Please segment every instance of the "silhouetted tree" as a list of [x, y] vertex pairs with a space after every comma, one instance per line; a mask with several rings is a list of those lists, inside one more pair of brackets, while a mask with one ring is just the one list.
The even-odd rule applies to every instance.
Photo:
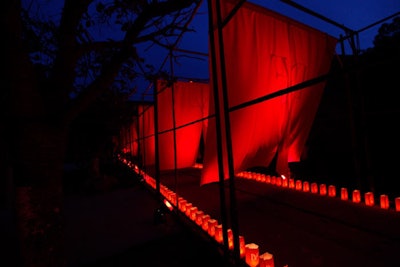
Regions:
[[[133, 89], [133, 82], [140, 73], [147, 75], [154, 74], [152, 68], [146, 65], [144, 55], [139, 54], [138, 44], [148, 43], [162, 45], [162, 40], [175, 36], [182, 31], [188, 30], [186, 24], [200, 0], [148, 0], [132, 1], [128, 0], [106, 1], [83, 0], [47, 1], [30, 1], [6, 0], [2, 5], [5, 45], [5, 86], [2, 93], [2, 109], [5, 115], [1, 133], [6, 141], [2, 143], [2, 154], [7, 161], [1, 163], [15, 182], [15, 203], [21, 249], [21, 266], [65, 266], [62, 200], [63, 196], [62, 179], [63, 167], [70, 125], [81, 114], [102, 97], [105, 104], [104, 92], [114, 92], [108, 100], [127, 98]], [[40, 17], [40, 10], [44, 10], [45, 16]], [[49, 6], [40, 6], [46, 2]]]

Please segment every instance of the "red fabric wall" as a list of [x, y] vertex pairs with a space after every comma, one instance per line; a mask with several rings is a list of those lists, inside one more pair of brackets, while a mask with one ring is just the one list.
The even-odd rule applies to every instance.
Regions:
[[[165, 81], [158, 81], [158, 93], [157, 97], [158, 109], [159, 152], [160, 154], [160, 170], [191, 167], [195, 164], [198, 155], [200, 140], [202, 133], [204, 123], [201, 119], [208, 116], [208, 111], [209, 85], [205, 83], [176, 81], [172, 86], [167, 86]], [[174, 144], [174, 133], [176, 136]]]
[[140, 152], [143, 162], [144, 166], [154, 166], [155, 162], [155, 139], [154, 132], [155, 134], [154, 127], [154, 106], [141, 105], [138, 109], [139, 117], [139, 134], [138, 132], [139, 140]]
[[[178, 81], [172, 85], [167, 85], [165, 81], [158, 81], [157, 90], [158, 141], [160, 170], [167, 170], [191, 167], [195, 164], [199, 151], [200, 140], [205, 123], [202, 119], [208, 116], [208, 111], [209, 85], [204, 83]], [[142, 156], [145, 160], [145, 166], [154, 166], [155, 162], [154, 112], [154, 107], [149, 107], [139, 109], [140, 119], [139, 117], [140, 131], [139, 133]]]
[[[337, 42], [335, 38], [283, 16], [250, 3], [245, 3], [223, 29], [223, 38], [229, 108], [278, 91], [324, 74], [328, 73]], [[229, 113], [230, 130], [232, 142], [233, 164], [235, 173], [257, 166], [268, 166], [277, 152], [277, 164], [276, 169], [280, 174], [289, 175], [288, 162], [299, 161], [320, 101], [325, 83], [320, 83], [310, 87]], [[218, 181], [218, 165], [217, 160], [215, 119], [210, 119], [206, 137], [205, 152], [201, 184], [209, 183]], [[232, 2], [225, 0], [222, 4], [223, 19], [229, 13], [233, 6]], [[224, 177], [228, 178], [225, 137], [223, 134], [224, 158]], [[220, 106], [222, 107], [221, 78], [218, 74]], [[213, 96], [210, 96], [210, 114], [214, 113]], [[217, 52], [217, 70], [221, 67]]]

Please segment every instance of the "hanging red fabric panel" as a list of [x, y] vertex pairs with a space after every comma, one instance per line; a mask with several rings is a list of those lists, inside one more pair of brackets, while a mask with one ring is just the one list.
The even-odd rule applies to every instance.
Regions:
[[148, 105], [140, 105], [138, 108], [138, 113], [139, 129], [140, 129], [138, 134], [139, 138], [140, 154], [142, 158], [143, 164], [145, 166], [154, 166], [155, 162], [155, 152], [154, 119], [154, 106]]
[[[337, 40], [329, 35], [269, 10], [250, 3], [244, 3], [225, 26], [223, 30], [223, 48], [225, 60], [228, 102], [230, 108], [278, 91], [328, 73], [335, 50]], [[233, 166], [235, 173], [257, 166], [269, 166], [275, 156], [277, 157], [276, 171], [280, 174], [289, 175], [288, 163], [299, 161], [320, 101], [325, 83], [323, 82], [294, 92], [229, 112], [229, 119], [232, 144]], [[218, 181], [218, 173], [216, 133], [215, 119], [210, 119], [207, 132], [201, 184], [209, 183]], [[221, 1], [222, 19], [226, 18], [235, 5], [231, 0]], [[222, 134], [224, 169], [224, 178], [228, 178], [226, 136]], [[217, 55], [217, 70], [221, 68], [217, 31], [215, 26], [214, 31]], [[223, 106], [221, 76], [218, 70], [218, 89], [221, 110]], [[213, 101], [210, 101], [210, 114], [214, 113]], [[225, 126], [222, 121], [222, 132], [225, 133]], [[215, 100], [211, 94], [210, 100]], [[211, 79], [216, 79], [210, 75]], [[221, 117], [223, 121], [223, 111]]]
[[158, 122], [158, 133], [160, 164], [160, 170], [180, 169], [194, 166], [199, 152], [199, 146], [204, 124], [203, 118], [208, 117], [208, 111], [209, 85], [206, 83], [177, 81], [170, 85], [165, 81], [158, 81], [158, 94], [157, 98]]
[[131, 153], [130, 153], [132, 157], [137, 157], [138, 155], [138, 135], [137, 131], [138, 123], [138, 119], [136, 117], [132, 119], [134, 120], [133, 121], [130, 126], [130, 147]]

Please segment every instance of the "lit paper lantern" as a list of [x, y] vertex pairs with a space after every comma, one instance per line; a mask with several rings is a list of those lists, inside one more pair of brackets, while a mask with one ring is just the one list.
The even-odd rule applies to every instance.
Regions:
[[324, 196], [328, 193], [327, 192], [326, 184], [320, 184], [319, 191], [320, 191], [320, 195]]
[[243, 236], [239, 235], [239, 244], [240, 258], [244, 258], [245, 256], [246, 249], [245, 246], [245, 240]]
[[198, 208], [196, 207], [191, 207], [189, 210], [189, 215], [188, 215], [191, 220], [195, 221], [196, 217], [196, 213], [198, 210]]
[[282, 187], [288, 187], [288, 179], [286, 178], [282, 178]]
[[400, 211], [400, 197], [396, 197], [395, 200], [395, 209], [396, 211]]
[[266, 183], [271, 183], [271, 176], [270, 175], [266, 175], [265, 180]]
[[181, 212], [185, 213], [186, 209], [186, 206], [187, 200], [180, 198], [179, 197], [178, 207]]
[[209, 235], [212, 237], [214, 237], [215, 233], [215, 227], [216, 227], [218, 223], [217, 224], [217, 220], [213, 219], [209, 219], [208, 222], [208, 230], [207, 230]]
[[202, 226], [202, 220], [204, 213], [203, 211], [199, 210], [197, 211], [196, 212], [196, 217], [195, 221], [197, 225]]
[[333, 197], [337, 196], [336, 195], [336, 187], [333, 185], [329, 185], [328, 190], [328, 196]]
[[192, 203], [189, 202], [185, 204], [185, 212], [186, 216], [188, 216], [189, 218], [190, 214], [190, 210], [192, 206]]
[[276, 184], [277, 186], [281, 186], [282, 184], [282, 178], [280, 177], [276, 177]]
[[361, 195], [359, 190], [355, 189], [354, 191], [353, 189], [352, 196], [352, 201], [355, 203], [360, 203], [361, 201]]
[[174, 206], [176, 206], [176, 193], [172, 192], [173, 193], [169, 194], [169, 200], [172, 204], [173, 203]]
[[314, 182], [312, 183], [311, 184], [311, 193], [315, 193], [314, 194], [318, 193], [318, 184]]
[[310, 190], [310, 186], [308, 181], [304, 181], [303, 184], [303, 192], [309, 192]]
[[289, 179], [289, 188], [294, 189], [295, 187], [295, 183], [294, 179], [290, 178]]
[[341, 200], [348, 200], [348, 192], [347, 188], [341, 188]]
[[219, 243], [222, 243], [223, 241], [223, 233], [222, 224], [220, 224], [215, 226], [215, 232], [214, 236], [215, 240]]
[[246, 252], [245, 257], [245, 261], [248, 265], [252, 267], [256, 267], [259, 263], [259, 247], [258, 245], [254, 243], [250, 243], [245, 245]]
[[302, 188], [302, 181], [300, 180], [296, 180], [295, 185], [295, 189], [297, 190], [301, 190]]
[[388, 209], [389, 207], [389, 200], [388, 195], [383, 194], [381, 195], [380, 196], [380, 207], [383, 209]]
[[276, 184], [276, 178], [277, 177], [273, 176], [271, 178], [271, 184], [274, 185]]
[[374, 206], [375, 202], [374, 204], [374, 196], [372, 192], [366, 192], [364, 195], [365, 204], [368, 206]]
[[228, 237], [228, 248], [232, 250], [234, 247], [234, 241], [232, 229], [228, 229], [227, 231]]
[[267, 252], [266, 252], [259, 256], [259, 267], [274, 267], [274, 260], [273, 255]]
[[202, 216], [202, 229], [207, 232], [208, 232], [208, 224], [210, 217], [210, 215], [206, 214]]

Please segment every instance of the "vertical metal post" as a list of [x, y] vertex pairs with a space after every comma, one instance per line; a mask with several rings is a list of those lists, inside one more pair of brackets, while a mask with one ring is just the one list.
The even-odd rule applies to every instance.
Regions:
[[[225, 130], [224, 134], [226, 141], [228, 170], [230, 205], [230, 215], [232, 227], [232, 231], [234, 235], [234, 260], [239, 264], [240, 258], [239, 224], [238, 221], [236, 198], [235, 180], [233, 164], [232, 142], [230, 128], [229, 107], [228, 94], [226, 80], [226, 73], [222, 27], [221, 8], [219, 0], [215, 0], [216, 8], [215, 12], [217, 16], [217, 28], [219, 51], [219, 57], [221, 69], [221, 79], [224, 116]], [[226, 228], [223, 230], [224, 236], [223, 235], [224, 240], [228, 240]], [[211, 27], [210, 37], [215, 35]], [[223, 164], [218, 166], [223, 169]], [[224, 180], [224, 176], [219, 178]], [[210, 12], [209, 16], [213, 14], [214, 13]], [[215, 103], [216, 102], [220, 99], [216, 99]], [[224, 242], [225, 245], [229, 242]], [[218, 90], [216, 90], [217, 94], [218, 96]], [[213, 48], [215, 51], [215, 46]]]
[[178, 183], [177, 180], [177, 156], [176, 152], [177, 148], [176, 133], [176, 128], [175, 107], [175, 89], [173, 80], [174, 76], [173, 52], [173, 48], [171, 47], [169, 52], [170, 64], [170, 69], [171, 75], [170, 77], [172, 82], [171, 83], [171, 99], [172, 107], [173, 137], [174, 158], [174, 175], [175, 191], [176, 195], [178, 195], [177, 188]]
[[[361, 166], [358, 137], [359, 135], [359, 128], [357, 115], [356, 108], [357, 97], [356, 90], [352, 90], [353, 83], [351, 77], [352, 76], [350, 72], [351, 70], [346, 70], [344, 73], [344, 79], [345, 87], [347, 98], [350, 129], [351, 131], [352, 149], [354, 169], [354, 173], [356, 186], [361, 189], [362, 181], [361, 177], [362, 175]], [[344, 55], [344, 41], [342, 38], [341, 42], [341, 46], [343, 57]], [[351, 45], [351, 51], [355, 54], [354, 46]], [[348, 64], [348, 60], [344, 59], [344, 64]], [[347, 66], [343, 68], [348, 69]]]
[[153, 98], [154, 100], [154, 128], [155, 148], [155, 170], [156, 188], [157, 198], [160, 202], [161, 201], [160, 182], [160, 178], [159, 157], [159, 150], [158, 129], [158, 85], [156, 79], [154, 82]]
[[[214, 101], [215, 117], [216, 131], [217, 147], [219, 182], [220, 203], [221, 217], [221, 221], [223, 228], [223, 240], [227, 240], [227, 235], [225, 229], [227, 229], [227, 213], [224, 180], [223, 157], [222, 140], [221, 119], [218, 86], [216, 60], [216, 52], [214, 31], [213, 27], [214, 23], [213, 18], [213, 9], [212, 4], [213, 0], [208, 0], [209, 37], [210, 41], [210, 48], [212, 71], [213, 91]], [[227, 242], [224, 242], [224, 257], [228, 259], [229, 253], [229, 248]]]

